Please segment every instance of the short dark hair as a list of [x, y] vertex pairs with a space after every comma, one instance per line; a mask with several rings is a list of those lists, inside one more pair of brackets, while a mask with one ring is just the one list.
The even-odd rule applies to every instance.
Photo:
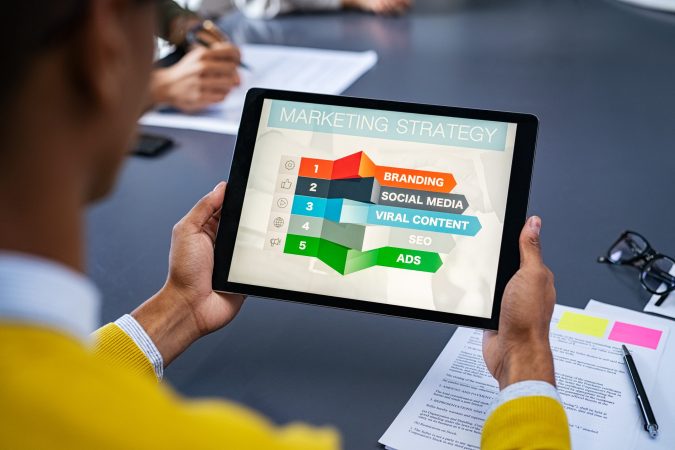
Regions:
[[13, 99], [12, 95], [17, 92], [20, 82], [28, 72], [32, 62], [42, 52], [60, 43], [76, 31], [82, 19], [86, 14], [90, 0], [20, 0], [7, 2], [1, 6], [4, 26], [0, 28], [0, 58], [4, 59], [3, 68], [0, 72], [0, 110], [4, 111]]

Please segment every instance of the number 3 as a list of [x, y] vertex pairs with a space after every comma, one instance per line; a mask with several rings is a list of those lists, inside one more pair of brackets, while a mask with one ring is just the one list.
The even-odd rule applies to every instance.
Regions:
[[312, 211], [313, 209], [313, 202], [307, 202], [306, 209], [308, 211]]

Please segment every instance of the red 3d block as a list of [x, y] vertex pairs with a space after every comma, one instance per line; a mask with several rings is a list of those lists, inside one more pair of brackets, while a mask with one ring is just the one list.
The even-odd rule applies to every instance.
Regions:
[[339, 179], [363, 177], [370, 177], [374, 176], [375, 169], [375, 165], [365, 153], [361, 151], [339, 159], [334, 162], [332, 176], [333, 179]]

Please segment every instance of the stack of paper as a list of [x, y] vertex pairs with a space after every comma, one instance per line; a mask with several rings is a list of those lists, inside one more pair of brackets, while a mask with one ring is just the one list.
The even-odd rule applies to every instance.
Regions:
[[377, 55], [374, 51], [352, 52], [279, 46], [257, 45], [241, 45], [242, 59], [250, 70], [240, 69], [241, 85], [230, 92], [224, 101], [196, 114], [184, 114], [174, 110], [149, 112], [141, 118], [140, 123], [144, 125], [191, 129], [228, 134], [237, 134], [246, 93], [249, 89], [254, 87], [326, 94], [340, 94], [376, 64]]
[[[569, 420], [574, 449], [608, 448], [617, 449], [634, 447], [641, 426], [633, 389], [622, 358], [621, 344], [626, 344], [631, 350], [637, 363], [646, 388], [651, 392], [669, 334], [669, 328], [632, 320], [619, 320], [607, 315], [586, 313], [582, 310], [556, 305], [551, 324], [550, 339], [555, 361], [557, 386]], [[481, 431], [489, 408], [498, 393], [497, 383], [488, 372], [483, 361], [481, 348], [482, 331], [461, 328], [456, 331], [411, 398], [382, 437], [379, 442], [396, 450], [431, 449], [479, 449]]]
[[[668, 340], [665, 344], [661, 362], [655, 383], [651, 389], [647, 388], [649, 400], [660, 428], [658, 439], [651, 439], [646, 432], [641, 430], [638, 434], [637, 443], [631, 448], [640, 449], [675, 449], [675, 397], [675, 387], [673, 383], [673, 374], [675, 374], [675, 338], [673, 334], [675, 330], [675, 321], [653, 317], [638, 312], [591, 300], [586, 307], [585, 311], [594, 314], [600, 314], [628, 322], [638, 322], [651, 327], [666, 329], [670, 330]], [[644, 377], [641, 362], [636, 360], [641, 377]], [[675, 297], [669, 300], [675, 301]]]

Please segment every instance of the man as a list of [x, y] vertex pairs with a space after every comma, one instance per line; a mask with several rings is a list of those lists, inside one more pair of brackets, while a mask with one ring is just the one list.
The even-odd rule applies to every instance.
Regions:
[[223, 101], [231, 90], [240, 84], [240, 77], [237, 69], [241, 56], [238, 48], [233, 44], [217, 29], [200, 30], [198, 36], [203, 45], [193, 45], [188, 39], [188, 34], [197, 28], [203, 21], [200, 17], [171, 0], [160, 0], [160, 19], [158, 35], [174, 45], [179, 53], [185, 53], [183, 57], [174, 64], [157, 68], [153, 71], [150, 81], [150, 93], [149, 106], [170, 106], [186, 113], [198, 112], [213, 104]]
[[[335, 430], [311, 428], [300, 424], [278, 427], [243, 407], [225, 402], [186, 401], [156, 381], [166, 366], [198, 338], [227, 324], [238, 313], [244, 298], [211, 291], [212, 247], [225, 187], [222, 182], [202, 198], [173, 229], [168, 280], [160, 291], [131, 314], [97, 331], [94, 351], [87, 345], [87, 335], [95, 328], [98, 298], [95, 288], [84, 276], [84, 206], [109, 192], [134, 134], [135, 123], [144, 106], [147, 86], [152, 68], [153, 30], [157, 4], [150, 0], [25, 0], [4, 5], [3, 14], [15, 27], [2, 29], [1, 45], [6, 62], [0, 83], [0, 248], [0, 448], [23, 449], [212, 449], [338, 449], [340, 440]], [[570, 448], [566, 420], [554, 387], [553, 363], [547, 337], [555, 293], [550, 272], [543, 264], [539, 249], [540, 219], [531, 217], [520, 236], [522, 267], [506, 289], [499, 333], [486, 333], [484, 351], [487, 364], [503, 391], [485, 425], [483, 445], [486, 449], [517, 448]]]

